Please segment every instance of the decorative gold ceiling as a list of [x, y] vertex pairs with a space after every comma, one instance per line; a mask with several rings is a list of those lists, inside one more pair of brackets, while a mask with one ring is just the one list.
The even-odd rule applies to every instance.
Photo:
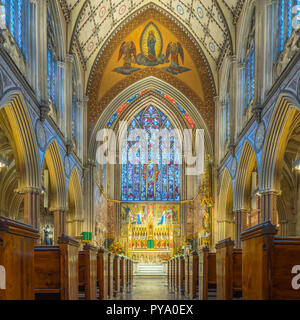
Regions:
[[69, 43], [70, 51], [77, 51], [88, 76], [93, 67], [95, 61], [108, 40], [113, 36], [122, 25], [126, 23], [142, 10], [147, 10], [151, 5], [162, 9], [179, 22], [186, 28], [203, 51], [213, 71], [221, 62], [225, 52], [228, 50], [232, 51], [233, 42], [233, 26], [245, 0], [151, 0], [59, 0], [61, 4], [64, 14], [69, 25]]

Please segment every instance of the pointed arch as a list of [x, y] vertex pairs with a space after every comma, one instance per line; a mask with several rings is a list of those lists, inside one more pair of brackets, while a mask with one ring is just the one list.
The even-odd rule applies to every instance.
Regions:
[[237, 176], [235, 185], [234, 198], [234, 206], [236, 210], [245, 209], [249, 209], [249, 200], [246, 199], [251, 191], [251, 175], [254, 169], [257, 168], [257, 162], [256, 155], [251, 145], [248, 141], [245, 141], [242, 150], [241, 155], [238, 166], [237, 172]]
[[82, 223], [80, 223], [84, 220], [83, 207], [83, 198], [81, 185], [80, 178], [77, 167], [74, 167], [71, 174], [69, 183], [68, 192], [68, 211], [66, 212], [67, 232], [68, 236], [76, 237], [80, 236], [81, 232], [81, 227]]
[[[160, 96], [155, 93], [155, 89], [161, 91], [177, 101], [181, 105], [183, 106], [195, 123], [195, 128], [204, 129], [205, 141], [205, 146], [207, 149], [207, 153], [213, 154], [213, 147], [211, 135], [206, 123], [199, 112], [190, 100], [178, 90], [166, 82], [153, 76], [150, 76], [135, 83], [128, 87], [115, 97], [106, 107], [99, 118], [92, 132], [89, 145], [89, 157], [94, 160], [97, 146], [96, 136], [99, 130], [106, 127], [109, 120], [112, 116], [123, 103], [139, 92], [143, 91], [147, 88], [149, 91], [148, 97], [150, 97], [156, 101], [159, 101], [157, 97]], [[178, 127], [183, 129], [185, 127], [178, 121], [183, 115], [177, 115], [174, 112], [175, 108], [165, 100], [163, 103], [166, 107], [161, 110], [164, 112], [171, 118]], [[136, 110], [134, 107], [134, 103], [133, 101], [127, 110]], [[141, 108], [141, 100], [135, 99], [138, 103], [137, 107]], [[151, 102], [150, 98], [147, 102]]]
[[230, 174], [227, 168], [225, 168], [222, 175], [220, 188], [219, 195], [218, 216], [217, 220], [218, 224], [218, 239], [221, 240], [230, 237], [234, 240], [234, 227], [233, 204], [233, 186]]
[[291, 129], [298, 123], [299, 126], [300, 103], [298, 99], [288, 92], [283, 92], [279, 97], [275, 106], [266, 135], [263, 151], [262, 159], [263, 159], [260, 171], [259, 187], [261, 191], [279, 191], [280, 187], [279, 174], [287, 142], [291, 133]]
[[6, 132], [13, 149], [16, 162], [16, 168], [20, 175], [18, 188], [21, 189], [32, 188], [40, 190], [41, 184], [40, 166], [37, 142], [32, 123], [24, 98], [21, 92], [16, 89], [12, 89], [4, 94], [0, 101], [0, 109], [3, 113], [6, 124], [2, 128], [6, 128]]
[[54, 139], [48, 146], [45, 155], [44, 162], [46, 162], [49, 172], [50, 183], [51, 193], [53, 197], [52, 201], [52, 206], [54, 210], [65, 210], [67, 206], [66, 189], [66, 184], [64, 168], [62, 159], [59, 147], [57, 141]]

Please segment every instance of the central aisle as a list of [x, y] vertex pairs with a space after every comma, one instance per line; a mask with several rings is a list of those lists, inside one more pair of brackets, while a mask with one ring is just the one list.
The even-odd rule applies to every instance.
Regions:
[[167, 281], [167, 276], [134, 276], [133, 282], [132, 293], [127, 295], [125, 300], [176, 300], [175, 295], [169, 293]]

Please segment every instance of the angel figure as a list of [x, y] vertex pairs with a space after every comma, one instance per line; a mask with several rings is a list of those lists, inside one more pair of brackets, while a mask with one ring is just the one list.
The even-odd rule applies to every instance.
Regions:
[[121, 59], [122, 55], [124, 60], [123, 67], [123, 68], [128, 69], [130, 69], [132, 61], [136, 63], [136, 47], [133, 41], [129, 42], [130, 41], [126, 42], [124, 41], [121, 46], [119, 52], [118, 62]]
[[180, 43], [179, 42], [175, 43], [176, 42], [170, 42], [167, 47], [165, 61], [167, 62], [169, 58], [170, 54], [171, 56], [171, 64], [169, 68], [174, 71], [179, 72], [181, 71], [179, 65], [179, 57], [180, 55], [183, 65], [184, 63], [184, 52], [182, 47]]

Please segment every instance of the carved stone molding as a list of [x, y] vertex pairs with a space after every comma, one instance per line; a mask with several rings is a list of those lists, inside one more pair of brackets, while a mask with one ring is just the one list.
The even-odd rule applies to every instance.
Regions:
[[40, 121], [43, 123], [47, 117], [50, 111], [50, 108], [48, 103], [42, 102], [42, 104], [40, 106]]
[[292, 59], [297, 52], [298, 54], [300, 47], [300, 29], [296, 29], [298, 30], [295, 30], [291, 37], [286, 44], [283, 51], [281, 53], [275, 66], [276, 74], [279, 77], [283, 71]]

